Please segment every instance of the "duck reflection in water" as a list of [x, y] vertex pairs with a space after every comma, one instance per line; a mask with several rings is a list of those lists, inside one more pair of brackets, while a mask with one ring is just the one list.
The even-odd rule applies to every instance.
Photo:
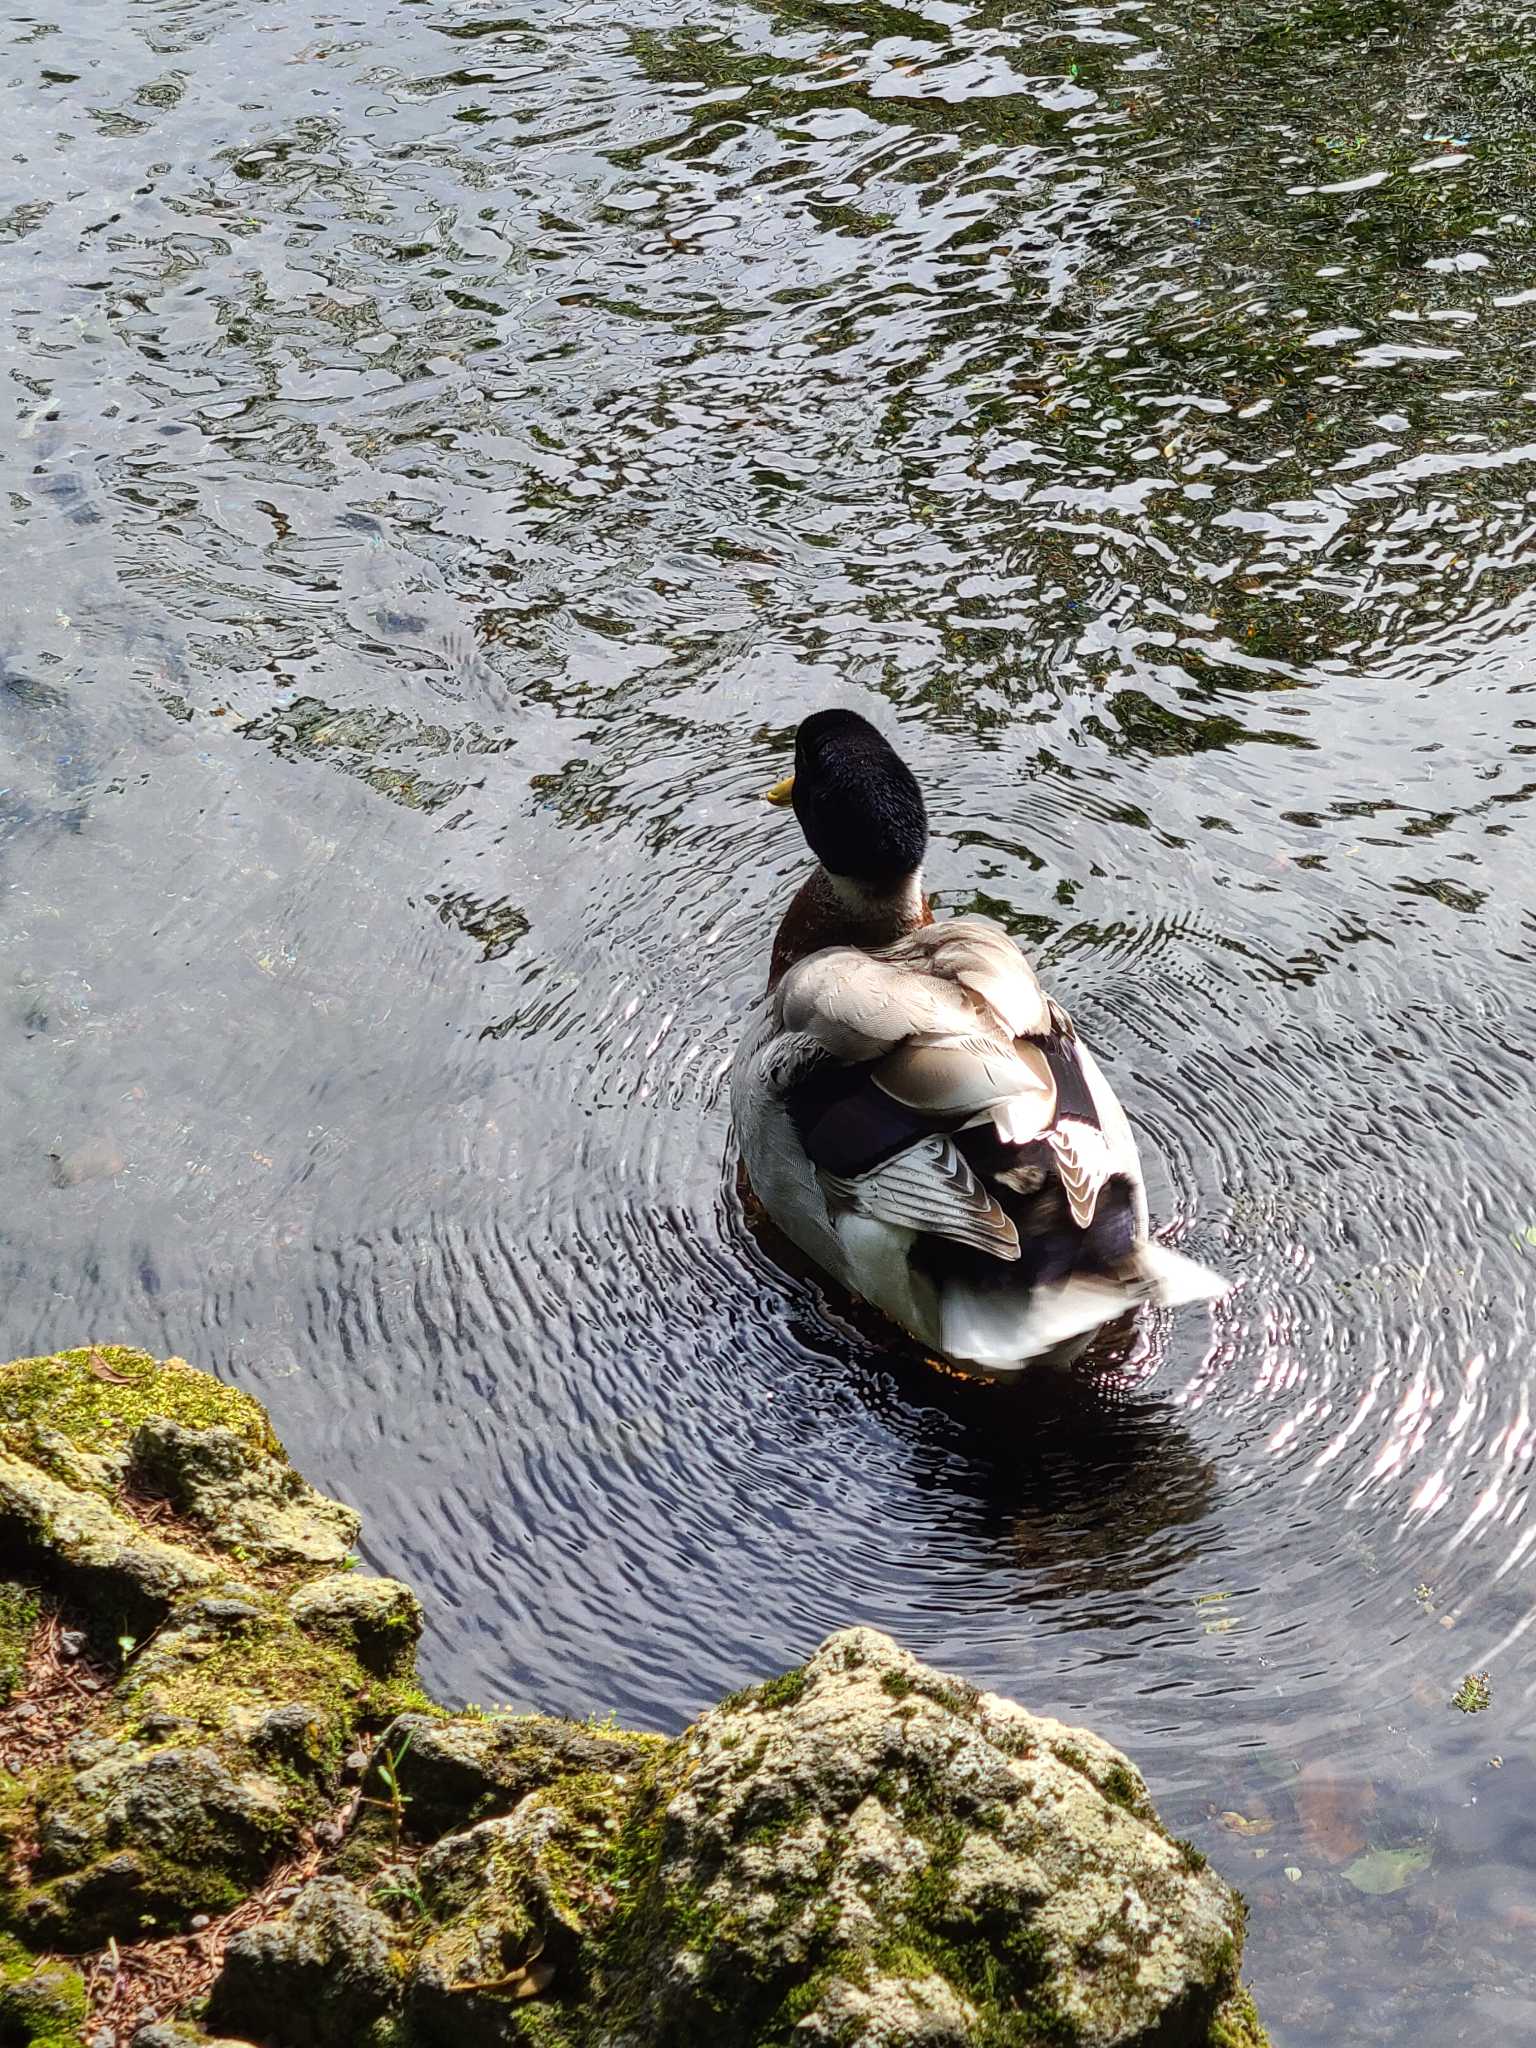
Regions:
[[917, 1489], [942, 1495], [947, 1505], [939, 1545], [982, 1572], [973, 1585], [985, 1606], [1085, 1597], [1112, 1626], [1126, 1618], [1103, 1601], [1156, 1585], [1199, 1555], [1219, 1492], [1218, 1472], [1169, 1401], [1146, 1391], [1154, 1361], [1143, 1320], [1127, 1315], [1033, 1363], [1027, 1374], [1009, 1382], [945, 1368], [859, 1298], [828, 1286], [824, 1275], [779, 1232], [737, 1175], [742, 1224], [756, 1252], [800, 1284], [788, 1332], [807, 1351], [836, 1357], [838, 1376], [882, 1426], [902, 1438]]

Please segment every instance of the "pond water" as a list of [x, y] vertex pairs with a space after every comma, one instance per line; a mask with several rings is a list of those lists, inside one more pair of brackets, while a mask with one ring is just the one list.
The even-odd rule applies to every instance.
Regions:
[[[1536, 2037], [1536, 1549], [1531, 1061], [1536, 1050], [1536, 28], [1510, 0], [1124, 5], [576, 4], [44, 0], [7, 28], [0, 262], [7, 331], [0, 685], [0, 1357], [97, 1337], [183, 1352], [261, 1395], [309, 1475], [367, 1510], [370, 1557], [427, 1595], [429, 1676], [448, 1693], [667, 1727], [852, 1620], [1127, 1745], [1167, 1815], [1251, 1898], [1250, 1975], [1281, 2048], [1430, 2048]], [[1101, 1343], [1089, 1372], [1008, 1394], [951, 1384], [850, 1330], [745, 1231], [734, 1192], [722, 1077], [804, 849], [757, 792], [785, 768], [794, 722], [829, 701], [864, 707], [897, 736], [929, 791], [940, 907], [985, 907], [1032, 945], [1140, 1123], [1156, 1216], [1239, 1283], [1229, 1300]], [[1489, 1678], [1481, 1712], [1450, 1704], [1472, 1673]]]

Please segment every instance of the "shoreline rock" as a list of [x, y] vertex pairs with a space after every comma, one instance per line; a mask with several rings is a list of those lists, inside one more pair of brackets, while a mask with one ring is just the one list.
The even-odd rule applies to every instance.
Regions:
[[1153, 2048], [1262, 2048], [1266, 2038], [1239, 1978], [1244, 1912], [1240, 1898], [1160, 1824], [1135, 1767], [1099, 1738], [932, 1671], [872, 1629], [831, 1636], [803, 1667], [725, 1700], [672, 1740], [532, 1715], [452, 1714], [426, 1699], [413, 1675], [422, 1610], [408, 1587], [351, 1568], [358, 1517], [312, 1490], [289, 1464], [259, 1404], [182, 1362], [101, 1346], [0, 1369], [0, 2048], [513, 2048]]

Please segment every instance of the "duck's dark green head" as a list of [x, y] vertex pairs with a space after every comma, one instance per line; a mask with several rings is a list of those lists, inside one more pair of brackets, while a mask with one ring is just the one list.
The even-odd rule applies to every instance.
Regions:
[[768, 793], [771, 800], [792, 803], [805, 838], [825, 870], [874, 891], [888, 891], [920, 870], [929, 833], [924, 801], [916, 780], [887, 740], [866, 720], [852, 711], [837, 709], [812, 714], [797, 730], [794, 775]]

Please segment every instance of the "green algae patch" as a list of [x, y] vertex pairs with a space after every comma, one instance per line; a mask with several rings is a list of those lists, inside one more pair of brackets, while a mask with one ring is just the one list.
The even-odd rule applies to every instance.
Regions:
[[1429, 1867], [1432, 1860], [1431, 1848], [1423, 1844], [1414, 1844], [1404, 1848], [1394, 1849], [1381, 1847], [1369, 1849], [1345, 1867], [1342, 1876], [1356, 1891], [1372, 1896], [1390, 1895], [1405, 1889], [1419, 1872]]
[[1469, 1715], [1484, 1711], [1490, 1706], [1492, 1697], [1491, 1683], [1488, 1672], [1467, 1674], [1451, 1698], [1450, 1704], [1458, 1710]]

